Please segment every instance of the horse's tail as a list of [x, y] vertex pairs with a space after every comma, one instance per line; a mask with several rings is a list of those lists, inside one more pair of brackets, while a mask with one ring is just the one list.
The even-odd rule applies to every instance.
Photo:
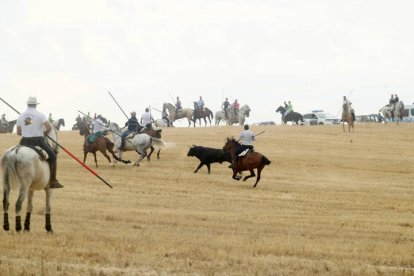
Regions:
[[261, 159], [261, 163], [265, 165], [269, 165], [271, 162], [268, 158], [263, 155]]
[[301, 122], [304, 122], [303, 116], [302, 115], [298, 113], [299, 115], [299, 119], [300, 117]]
[[154, 145], [160, 147], [166, 148], [166, 144], [165, 141], [161, 140], [163, 139], [151, 137], [152, 139], [152, 145]]
[[1, 165], [3, 173], [3, 185], [11, 189], [18, 189], [20, 185], [20, 177], [19, 179], [18, 173], [16, 169], [16, 165], [18, 161], [17, 150], [14, 149], [16, 148], [13, 148], [6, 151], [1, 160]]
[[214, 117], [213, 112], [209, 109], [208, 108], [209, 114], [211, 117], [212, 120]]

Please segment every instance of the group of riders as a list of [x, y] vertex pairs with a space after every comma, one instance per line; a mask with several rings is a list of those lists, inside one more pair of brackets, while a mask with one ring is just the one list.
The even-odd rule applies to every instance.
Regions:
[[[225, 100], [222, 104], [222, 109], [224, 113], [226, 121], [229, 117], [229, 113], [230, 109], [233, 110], [235, 117], [237, 117], [239, 111], [240, 105], [237, 99], [235, 99], [233, 103], [229, 102], [228, 98], [225, 98]], [[198, 100], [194, 102], [195, 104], [194, 117], [193, 119], [202, 117], [202, 114], [205, 103], [201, 95]], [[175, 111], [178, 112], [183, 109], [182, 108], [181, 102], [180, 100], [178, 96], [176, 99], [175, 107]], [[163, 112], [163, 119], [168, 120], [168, 124], [169, 123], [168, 114], [165, 113], [167, 112]]]

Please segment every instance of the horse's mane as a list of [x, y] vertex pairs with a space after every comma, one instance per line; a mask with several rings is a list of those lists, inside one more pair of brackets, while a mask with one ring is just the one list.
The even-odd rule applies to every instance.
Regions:
[[233, 137], [227, 137], [226, 141], [228, 142], [232, 142], [237, 144], [238, 146], [242, 145]]

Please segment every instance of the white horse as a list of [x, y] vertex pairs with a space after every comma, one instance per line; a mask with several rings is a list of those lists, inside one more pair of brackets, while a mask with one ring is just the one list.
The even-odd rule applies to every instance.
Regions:
[[170, 103], [165, 103], [164, 102], [162, 111], [165, 112], [166, 112], [167, 109], [170, 118], [170, 122], [171, 126], [173, 126], [173, 122], [177, 120], [177, 119], [186, 118], [187, 118], [189, 126], [190, 128], [192, 120], [195, 128], [195, 120], [193, 120], [193, 110], [188, 108], [181, 109], [176, 112], [175, 107]]
[[351, 127], [354, 132], [354, 119], [353, 119], [351, 107], [349, 103], [344, 103], [343, 106], [342, 118], [343, 126], [343, 130], [345, 133], [345, 121], [348, 125], [348, 130], [350, 133]]
[[65, 122], [63, 118], [61, 118], [59, 119], [55, 121], [54, 120], [52, 125], [58, 130], [60, 130], [60, 128], [62, 125], [65, 126]]
[[392, 119], [394, 122], [394, 118], [396, 118], [397, 125], [400, 120], [402, 121], [403, 117], [404, 103], [401, 101], [400, 101], [396, 103], [394, 107], [390, 105], [387, 105], [383, 107], [379, 110], [383, 115], [384, 119], [384, 123], [386, 123], [386, 119]]
[[215, 126], [219, 126], [219, 125], [221, 121], [226, 122], [225, 114], [226, 113], [222, 110], [215, 112]]
[[[135, 161], [135, 166], [139, 166], [140, 161], [147, 156], [147, 151], [151, 146], [164, 147], [166, 146], [165, 142], [161, 139], [151, 137], [145, 133], [132, 135], [131, 134], [126, 137], [124, 147], [125, 148], [121, 149], [122, 139], [121, 137], [122, 133], [117, 123], [111, 122], [108, 127], [112, 132], [112, 134], [115, 146], [115, 152], [118, 153], [118, 158], [122, 160], [122, 151], [135, 151], [141, 156]], [[151, 159], [147, 158], [148, 162]]]
[[239, 109], [237, 114], [235, 114], [235, 112], [232, 106], [229, 108], [228, 113], [228, 119], [226, 120], [226, 124], [229, 125], [235, 124], [239, 123], [240, 126], [244, 125], [245, 119], [245, 117], [249, 117], [250, 109], [251, 108], [247, 105], [244, 105]]
[[154, 123], [156, 127], [160, 127], [160, 128], [164, 127], [168, 127], [168, 123], [162, 119], [156, 119]]
[[[12, 189], [19, 189], [19, 195], [15, 206], [16, 218], [16, 223], [15, 227], [16, 231], [22, 231], [21, 220], [21, 212], [23, 203], [27, 196], [27, 208], [24, 226], [24, 231], [30, 231], [30, 219], [33, 206], [32, 201], [34, 192], [44, 190], [46, 194], [45, 221], [45, 227], [48, 232], [52, 232], [51, 219], [51, 206], [52, 190], [48, 186], [50, 178], [50, 170], [49, 165], [46, 160], [47, 154], [42, 149], [41, 151], [43, 158], [33, 148], [17, 145], [5, 151], [1, 159], [3, 190], [3, 210], [4, 214], [3, 229], [7, 231], [10, 229], [8, 216], [9, 200], [9, 194]], [[53, 127], [49, 136], [57, 142], [56, 130]], [[47, 139], [53, 150], [57, 153], [57, 144]]]

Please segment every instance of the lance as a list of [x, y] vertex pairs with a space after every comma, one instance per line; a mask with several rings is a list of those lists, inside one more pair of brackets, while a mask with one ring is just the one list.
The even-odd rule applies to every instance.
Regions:
[[109, 95], [110, 95], [117, 105], [121, 110], [126, 117], [128, 120], [129, 118], [122, 108], [121, 107], [116, 100], [112, 95], [110, 92], [111, 91], [108, 91]]
[[[108, 187], [113, 188], [110, 184], [95, 172], [89, 167], [77, 158], [70, 152], [64, 147], [56, 141], [46, 134], [46, 136], [60, 148], [64, 151], [71, 157], [75, 160], [90, 172], [107, 185]], [[8, 106], [13, 110], [20, 115], [20, 112], [18, 111], [4, 100], [0, 97], [0, 100]]]
[[261, 132], [254, 136], [256, 137], [264, 133], [266, 131], [263, 131]]

